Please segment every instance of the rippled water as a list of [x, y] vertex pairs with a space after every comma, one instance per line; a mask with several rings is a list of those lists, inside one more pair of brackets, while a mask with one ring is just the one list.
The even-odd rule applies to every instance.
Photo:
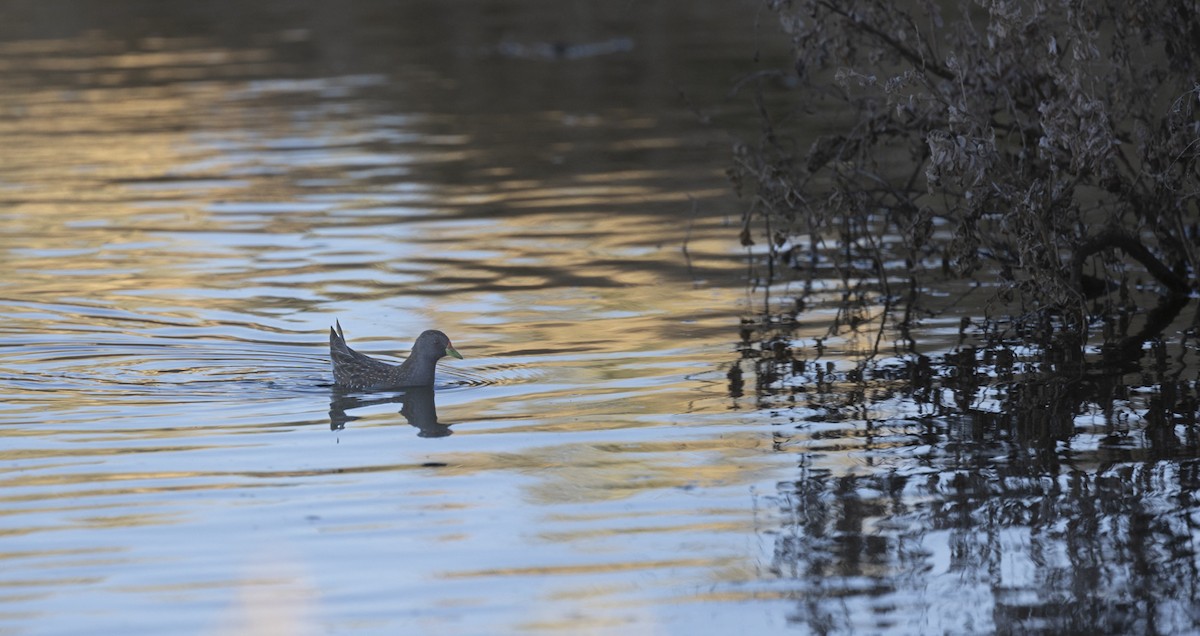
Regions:
[[[746, 267], [739, 212], [723, 174], [736, 127], [757, 125], [750, 99], [728, 91], [773, 52], [756, 3], [354, 2], [315, 6], [267, 1], [236, 8], [135, 1], [9, 5], [0, 12], [0, 634], [125, 633], [955, 633], [1186, 632], [1199, 626], [1193, 538], [1200, 514], [1194, 339], [1177, 351], [1146, 343], [1161, 363], [1123, 375], [1072, 376], [965, 346], [953, 309], [923, 320], [913, 350], [888, 340], [870, 365], [880, 307], [861, 307], [864, 328], [837, 329], [840, 272], [816, 271], [804, 311], [773, 313], [804, 286], [763, 291]], [[330, 387], [326, 337], [338, 320], [354, 348], [398, 361], [421, 329], [442, 328], [467, 359], [442, 361], [436, 390], [349, 395]], [[935, 302], [952, 308], [969, 290], [951, 289]]]
[[[779, 622], [770, 615], [719, 612], [759, 565], [752, 490], [782, 465], [768, 454], [769, 434], [731, 414], [723, 381], [744, 284], [721, 161], [728, 141], [686, 109], [680, 90], [720, 99], [726, 76], [694, 82], [706, 52], [693, 46], [732, 12], [695, 11], [676, 35], [660, 33], [653, 13], [558, 11], [553, 3], [520, 7], [354, 4], [333, 16], [268, 3], [236, 14], [114, 3], [111, 16], [79, 11], [66, 23], [29, 7], [12, 9], [0, 49], [0, 245], [5, 273], [0, 283], [0, 501], [0, 631], [7, 633], [239, 633], [585, 631], [632, 625], [643, 631]], [[328, 386], [327, 329], [337, 319], [357, 349], [400, 357], [420, 330], [434, 326], [448, 332], [467, 360], [442, 363], [436, 394], [339, 395]], [[736, 38], [743, 60], [753, 54], [751, 15]]]

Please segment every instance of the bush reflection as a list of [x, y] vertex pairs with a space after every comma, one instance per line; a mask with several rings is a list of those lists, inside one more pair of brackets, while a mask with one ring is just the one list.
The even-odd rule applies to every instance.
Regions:
[[[819, 633], [908, 629], [896, 621], [912, 620], [930, 632], [1071, 633], [1169, 633], [1195, 629], [1198, 562], [1194, 542], [1200, 510], [1195, 493], [1199, 487], [1196, 380], [1183, 378], [1188, 350], [1172, 350], [1154, 337], [1123, 347], [1127, 354], [1115, 365], [1109, 347], [1083, 359], [1036, 346], [960, 346], [937, 357], [899, 350], [894, 358], [837, 358], [826, 339], [823, 347], [804, 346], [799, 327], [784, 319], [743, 330], [743, 355], [754, 368], [756, 405], [788, 419], [775, 429], [775, 447], [801, 456], [798, 478], [778, 484], [768, 503], [784, 519], [775, 530], [772, 572], [799, 590], [790, 619]], [[738, 371], [729, 375], [731, 394], [750, 393]]]

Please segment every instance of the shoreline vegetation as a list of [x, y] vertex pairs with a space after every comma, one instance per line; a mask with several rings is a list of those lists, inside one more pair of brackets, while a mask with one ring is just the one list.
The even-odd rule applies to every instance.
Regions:
[[[759, 304], [741, 323], [738, 353], [725, 378], [735, 406], [770, 413], [772, 448], [795, 456], [798, 472], [762, 502], [785, 520], [775, 539], [771, 573], [803, 590], [789, 619], [820, 633], [893, 630], [907, 609], [924, 631], [1020, 633], [1180, 633], [1196, 630], [1195, 492], [1200, 482], [1200, 378], [1200, 310], [1196, 309], [1200, 216], [1200, 19], [1195, 2], [1101, 2], [980, 0], [972, 3], [771, 0], [764, 3], [792, 47], [791, 67], [761, 71], [738, 82], [735, 92], [757, 106], [760, 134], [735, 146], [729, 177], [743, 204], [741, 239], [750, 255], [750, 281]], [[986, 607], [979, 623], [967, 608]]]
[[[922, 418], [963, 414], [1049, 442], [1070, 438], [1080, 413], [1114, 414], [1137, 389], [1151, 392], [1139, 419], [1164, 431], [1195, 425], [1200, 389], [1191, 369], [1200, 346], [1200, 327], [1179, 317], [1196, 295], [1200, 228], [1200, 21], [1193, 4], [1174, 2], [984, 2], [951, 7], [929, 2], [795, 0], [766, 3], [792, 49], [792, 68], [758, 72], [735, 89], [755, 102], [761, 125], [759, 137], [736, 145], [729, 176], [743, 203], [742, 244], [766, 243], [766, 259], [752, 261], [752, 281], [768, 298], [760, 313], [743, 321], [739, 360], [728, 370], [729, 393], [739, 399], [752, 389], [761, 408], [806, 401], [831, 416], [867, 406], [872, 392], [899, 392]], [[1159, 435], [1150, 441], [1161, 458], [1200, 451], [1195, 435]], [[959, 323], [957, 345], [928, 342], [926, 322]], [[812, 335], [823, 317], [829, 317], [825, 335]], [[827, 398], [836, 392], [850, 397], [835, 405]]]
[[[983, 315], [968, 317], [992, 344], [1020, 339], [1045, 349], [1085, 351], [1090, 339], [1102, 338], [1108, 366], [1140, 354], [1145, 341], [1171, 336], [1161, 332], [1196, 290], [1200, 233], [1200, 19], [1193, 4], [1177, 2], [1024, 3], [1004, 0], [944, 8], [938, 3], [800, 0], [767, 2], [792, 48], [793, 68], [759, 73], [739, 83], [738, 92], [749, 93], [760, 113], [761, 135], [736, 146], [730, 177], [744, 204], [742, 243], [765, 241], [771, 257], [759, 278], [766, 286], [788, 280], [809, 283], [799, 302], [810, 292], [813, 277], [832, 273], [846, 298], [835, 322], [841, 326], [863, 322], [864, 306], [881, 307], [870, 321], [887, 322], [912, 345], [908, 331], [937, 310], [928, 302], [928, 289], [963, 281], [992, 293]], [[1137, 329], [1129, 317], [1154, 314]]]

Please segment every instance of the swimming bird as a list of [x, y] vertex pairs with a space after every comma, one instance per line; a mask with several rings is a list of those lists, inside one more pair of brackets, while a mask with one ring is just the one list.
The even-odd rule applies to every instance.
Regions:
[[352, 349], [347, 345], [339, 322], [335, 322], [337, 330], [330, 328], [330, 353], [335, 385], [351, 389], [385, 389], [433, 385], [436, 362], [444, 356], [463, 357], [452, 345], [450, 340], [442, 331], [432, 330], [423, 331], [417, 339], [408, 358], [401, 365], [395, 365], [371, 358]]

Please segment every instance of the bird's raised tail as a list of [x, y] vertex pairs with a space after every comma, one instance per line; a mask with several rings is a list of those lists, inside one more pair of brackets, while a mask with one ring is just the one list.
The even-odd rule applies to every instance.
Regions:
[[345, 341], [340, 323], [335, 323], [336, 327], [330, 327], [330, 358], [335, 384], [348, 388], [361, 389], [387, 383], [389, 379], [389, 374], [394, 366], [385, 362], [373, 359], [350, 348]]

